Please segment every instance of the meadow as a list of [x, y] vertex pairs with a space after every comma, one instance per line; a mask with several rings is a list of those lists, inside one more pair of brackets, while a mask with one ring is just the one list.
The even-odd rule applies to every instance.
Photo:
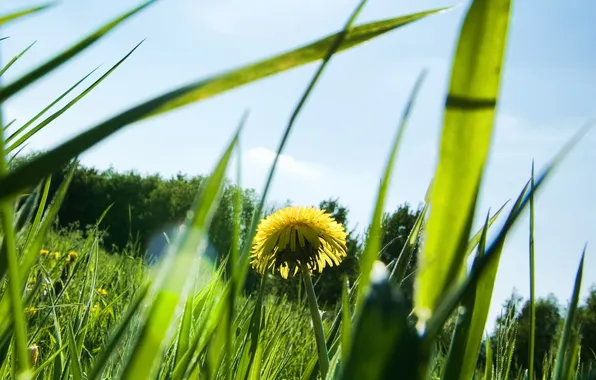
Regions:
[[[407, 236], [394, 256], [387, 256], [385, 199], [404, 131], [426, 73], [420, 73], [396, 130], [382, 172], [378, 193], [367, 232], [351, 249], [349, 233], [329, 202], [317, 208], [268, 208], [267, 196], [279, 157], [289, 139], [297, 117], [333, 55], [406, 25], [450, 11], [446, 7], [358, 25], [354, 22], [367, 1], [361, 1], [341, 31], [282, 54], [182, 86], [114, 116], [47, 151], [20, 160], [27, 141], [95, 88], [132, 54], [138, 45], [62, 108], [46, 117], [45, 112], [76, 89], [80, 82], [20, 127], [2, 119], [3, 133], [0, 146], [0, 199], [1, 229], [0, 272], [0, 377], [8, 379], [317, 379], [536, 379], [595, 379], [595, 345], [596, 290], [583, 305], [579, 297], [584, 269], [584, 250], [564, 317], [548, 327], [541, 324], [549, 302], [535, 299], [534, 244], [534, 194], [540, 191], [559, 163], [590, 128], [588, 123], [553, 156], [552, 162], [535, 175], [533, 166], [527, 182], [507, 205], [494, 205], [499, 211], [486, 217], [475, 210], [492, 136], [512, 5], [510, 0], [476, 0], [471, 3], [461, 27], [445, 102], [439, 161], [422, 208], [413, 213]], [[110, 220], [111, 204], [93, 216], [96, 222], [70, 228], [59, 227], [57, 217], [80, 173], [78, 156], [126, 126], [220, 94], [243, 85], [315, 61], [319, 67], [289, 119], [265, 185], [248, 204], [237, 173], [228, 173], [231, 160], [239, 159], [239, 140], [248, 116], [244, 114], [210, 174], [197, 182], [178, 180], [192, 199], [175, 204], [186, 218], [177, 233], [169, 236], [157, 260], [147, 261], [134, 239], [116, 251], [106, 246], [105, 223]], [[503, 245], [513, 226], [525, 220], [528, 215], [530, 239], [528, 246], [530, 298], [520, 311], [514, 299], [506, 306], [494, 332], [484, 331]], [[0, 102], [5, 102], [77, 56], [130, 18], [135, 17], [156, 1], [149, 1], [115, 19], [17, 79], [0, 87]], [[213, 226], [220, 224], [222, 203], [229, 209], [226, 249], [215, 260], [205, 253], [213, 239]], [[26, 16], [47, 10], [45, 5], [0, 16], [0, 23], [27, 22]], [[336, 301], [322, 305], [320, 280], [340, 290]], [[546, 344], [538, 339], [544, 330], [557, 330], [556, 339]], [[29, 46], [2, 67], [1, 76], [27, 52]], [[337, 270], [351, 260], [356, 263], [350, 277]], [[474, 219], [486, 220], [482, 229], [471, 230]], [[524, 353], [527, 367], [516, 360]], [[230, 178], [236, 187], [226, 191]], [[519, 340], [522, 329], [528, 341]], [[255, 287], [246, 290], [250, 278]]]

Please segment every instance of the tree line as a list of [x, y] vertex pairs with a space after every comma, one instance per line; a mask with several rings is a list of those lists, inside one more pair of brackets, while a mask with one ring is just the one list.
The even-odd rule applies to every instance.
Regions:
[[[196, 196], [197, 192], [205, 183], [207, 177], [178, 174], [170, 178], [164, 178], [156, 174], [142, 175], [135, 171], [119, 172], [112, 169], [102, 170], [78, 165], [56, 220], [58, 227], [77, 226], [82, 229], [97, 222], [102, 214], [101, 228], [105, 231], [102, 244], [108, 252], [139, 255], [152, 260], [164, 244], [163, 232], [169, 232], [183, 221]], [[358, 261], [368, 229], [363, 235], [349, 229], [349, 209], [336, 198], [330, 198], [321, 201], [317, 206], [331, 213], [336, 220], [348, 229], [348, 256], [339, 266], [326, 269], [322, 274], [315, 276], [315, 287], [322, 308], [333, 308], [341, 299], [342, 286], [345, 278], [352, 284], [358, 273]], [[245, 234], [250, 225], [252, 216], [258, 205], [259, 198], [254, 189], [241, 189], [227, 181], [224, 186], [219, 206], [214, 215], [209, 232], [209, 249], [218, 262], [229, 254], [233, 234], [235, 196], [240, 195], [242, 203], [241, 224], [241, 239]], [[536, 301], [536, 336], [535, 367], [540, 373], [543, 369], [543, 359], [554, 353], [563, 322], [562, 309], [553, 295]], [[382, 220], [382, 242], [383, 252], [380, 259], [387, 264], [398, 257], [421, 210], [406, 203], [398, 206], [394, 211], [385, 213]], [[516, 327], [514, 332], [515, 346], [513, 353], [513, 363], [526, 369], [528, 365], [529, 321], [529, 302], [514, 294], [504, 306], [512, 312], [510, 316]], [[596, 362], [596, 288], [592, 288], [589, 296], [582, 305], [579, 313], [580, 323], [579, 335], [582, 342], [581, 358], [583, 362]], [[283, 294], [291, 301], [301, 297], [300, 279], [273, 279], [268, 285], [268, 292]], [[416, 253], [407, 269], [405, 280], [401, 289], [407, 302], [412, 306], [413, 282], [416, 260]], [[55, 193], [67, 174], [65, 169], [53, 174], [50, 190], [50, 196]], [[247, 292], [254, 291], [258, 287], [259, 277], [250, 270], [245, 286]], [[13, 160], [11, 164], [13, 168], [30, 159], [31, 155]], [[497, 320], [497, 329], [505, 327], [505, 318]], [[445, 345], [449, 344], [450, 334], [447, 330]], [[495, 336], [490, 343], [496, 345], [498, 340]], [[274, 211], [270, 205], [267, 212]], [[493, 352], [499, 349], [495, 346]]]

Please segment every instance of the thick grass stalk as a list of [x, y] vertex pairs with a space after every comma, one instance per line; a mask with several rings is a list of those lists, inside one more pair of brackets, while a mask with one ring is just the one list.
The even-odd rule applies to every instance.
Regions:
[[319, 366], [322, 380], [326, 378], [329, 368], [329, 359], [323, 325], [317, 302], [313, 284], [306, 264], [302, 263], [301, 268], [302, 276], [307, 295], [309, 307], [313, 324], [319, 357]]

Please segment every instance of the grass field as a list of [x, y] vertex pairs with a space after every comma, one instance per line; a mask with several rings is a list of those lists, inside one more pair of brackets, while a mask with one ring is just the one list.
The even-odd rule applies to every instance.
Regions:
[[[263, 207], [278, 159], [294, 126], [294, 121], [332, 56], [383, 34], [429, 16], [436, 17], [449, 9], [438, 9], [355, 26], [354, 22], [365, 1], [353, 12], [342, 31], [283, 54], [178, 88], [116, 115], [10, 171], [10, 163], [33, 135], [49, 124], [48, 118], [38, 117], [11, 133], [5, 126], [0, 153], [0, 208], [2, 227], [0, 261], [0, 377], [11, 379], [148, 379], [216, 378], [221, 379], [397, 379], [534, 378], [534, 367], [510, 370], [514, 326], [505, 324], [497, 335], [497, 351], [484, 341], [486, 321], [502, 247], [508, 232], [525, 211], [533, 221], [533, 197], [559, 162], [588, 129], [584, 128], [562, 148], [549, 166], [530, 178], [500, 217], [492, 242], [487, 239], [491, 219], [480, 232], [470, 230], [476, 215], [476, 200], [491, 140], [509, 24], [510, 0], [473, 0], [461, 28], [445, 104], [439, 164], [426, 198], [426, 207], [400, 257], [387, 267], [377, 260], [381, 218], [397, 152], [425, 72], [417, 80], [388, 153], [378, 191], [369, 233], [360, 261], [358, 281], [344, 285], [342, 305], [321, 316], [309, 274], [327, 260], [341, 259], [341, 232], [336, 225], [314, 218], [293, 225], [290, 216], [262, 237]], [[226, 275], [199, 254], [205, 249], [206, 234], [226, 176], [240, 178], [226, 169], [235, 156], [246, 117], [242, 119], [189, 212], [182, 231], [173, 239], [163, 260], [152, 267], [134, 258], [131, 251], [109, 256], [101, 249], [101, 225], [86, 232], [53, 230], [53, 222], [69, 184], [68, 176], [52, 200], [47, 198], [52, 173], [70, 164], [83, 152], [128, 125], [216, 95], [251, 82], [315, 61], [320, 67], [291, 115], [247, 237], [241, 241], [239, 223], [226, 264], [230, 270]], [[583, 269], [582, 256], [563, 331], [544, 378], [559, 380], [587, 376], [578, 362], [577, 309]], [[304, 302], [290, 303], [263, 291], [269, 274], [262, 276], [261, 290], [254, 296], [242, 295], [241, 286], [251, 266], [253, 243], [272, 236], [255, 260], [267, 269], [278, 268], [272, 277], [295, 272], [304, 281]], [[0, 88], [0, 101], [4, 102], [82, 52], [128, 19], [152, 4], [152, 0], [114, 20], [30, 72]], [[415, 281], [414, 310], [408, 310], [399, 292], [404, 266], [410, 261], [417, 238], [424, 237]], [[21, 22], [20, 17], [43, 10], [44, 6], [0, 17], [0, 23]], [[90, 87], [89, 91], [134, 53], [134, 49]], [[445, 334], [451, 337], [447, 348], [440, 344]], [[20, 58], [16, 57], [2, 69], [2, 74]], [[474, 265], [468, 271], [465, 263], [473, 257]], [[481, 350], [485, 359], [480, 367], [477, 359]], [[75, 103], [87, 93], [87, 89], [75, 98]], [[457, 324], [449, 328], [456, 312]], [[527, 278], [533, 284], [533, 268]], [[530, 244], [528, 257], [535, 255]]]

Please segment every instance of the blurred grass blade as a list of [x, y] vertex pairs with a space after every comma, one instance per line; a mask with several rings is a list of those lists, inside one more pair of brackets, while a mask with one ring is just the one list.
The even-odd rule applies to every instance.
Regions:
[[533, 193], [534, 185], [534, 162], [532, 162], [531, 178], [530, 185], [532, 190], [532, 194], [530, 198], [529, 238], [529, 262], [530, 292], [529, 305], [530, 309], [529, 318], [530, 318], [529, 322], [530, 332], [528, 360], [528, 378], [533, 380], [535, 378], [534, 373], [535, 340], [535, 327], [536, 323], [535, 318], [535, 264], [534, 237], [534, 197]]
[[123, 338], [127, 329], [131, 326], [134, 316], [137, 315], [140, 310], [151, 285], [151, 282], [147, 282], [138, 290], [133, 301], [127, 309], [125, 314], [121, 317], [116, 327], [112, 331], [108, 340], [96, 357], [94, 363], [93, 368], [88, 378], [88, 379], [93, 380], [98, 379], [111, 356], [115, 351], [118, 344]]
[[581, 257], [580, 263], [576, 275], [575, 282], [571, 300], [568, 308], [564, 326], [557, 353], [554, 372], [553, 376], [553, 380], [569, 380], [568, 375], [572, 373], [573, 368], [569, 368], [573, 365], [574, 360], [572, 356], [576, 348], [571, 345], [573, 341], [572, 338], [573, 330], [577, 322], [577, 316], [580, 293], [586, 249], [588, 247], [584, 247]]
[[[105, 79], [131, 55], [141, 44], [142, 42], [138, 44], [104, 74], [77, 96], [60, 109], [48, 117], [22, 136], [7, 148], [7, 153], [8, 153], [17, 148], [45, 127], [64, 113], [79, 101], [97, 86]], [[98, 69], [96, 68], [78, 82], [58, 98], [57, 100], [41, 112], [43, 113], [60, 100], [89, 76]], [[22, 133], [33, 121], [35, 118], [16, 132]], [[36, 118], [42, 115], [41, 113], [36, 116]]]
[[393, 141], [388, 159], [387, 160], [381, 183], [379, 188], [369, 233], [366, 242], [364, 251], [360, 259], [360, 269], [359, 284], [357, 289], [356, 302], [354, 313], [357, 317], [364, 302], [364, 295], [369, 282], [369, 277], [374, 263], [377, 259], [381, 242], [381, 225], [385, 200], [398, 150], [418, 94], [426, 75], [426, 70], [423, 70], [417, 79], [413, 87], [400, 122], [398, 131]]
[[491, 340], [490, 335], [487, 335], [485, 347], [486, 347], [486, 358], [484, 376], [484, 380], [492, 380], [493, 374], [493, 356], [491, 344]]
[[430, 216], [426, 230], [427, 234], [424, 249], [421, 254], [414, 295], [415, 311], [419, 320], [419, 328], [423, 328], [425, 323], [432, 315], [445, 290], [451, 285], [460, 273], [464, 263], [465, 245], [468, 241], [485, 162], [489, 150], [495, 111], [499, 91], [502, 62], [505, 54], [510, 7], [510, 0], [476, 0], [471, 4], [462, 26], [455, 57], [452, 63], [451, 83], [446, 101], [439, 162], [433, 182]]
[[[19, 264], [18, 260], [16, 232], [14, 226], [14, 199], [5, 199], [0, 202], [0, 218], [2, 230], [2, 235], [0, 251], [0, 263], [6, 263], [8, 275], [8, 283], [3, 294], [2, 300], [7, 299], [11, 309], [1, 314], [3, 320], [12, 319], [14, 331], [15, 344], [14, 354], [12, 359], [17, 363], [16, 370], [16, 376], [26, 378], [31, 375], [30, 368], [30, 361], [27, 342], [27, 325], [25, 317], [21, 295]], [[8, 171], [5, 148], [4, 130], [0, 134], [0, 175], [4, 176]], [[2, 111], [0, 108], [0, 125], [2, 125]]]
[[13, 64], [25, 54], [28, 50], [34, 46], [36, 42], [33, 42], [27, 47], [22, 51], [11, 59], [0, 71], [0, 76], [2, 76]]
[[[6, 143], [8, 144], [22, 133], [32, 124], [37, 120], [46, 112], [50, 109], [60, 101], [97, 70], [100, 67], [97, 67], [89, 73], [82, 78], [62, 94], [31, 119], [18, 129], [14, 132], [7, 138]], [[6, 149], [9, 154], [12, 150], [16, 149], [17, 145], [13, 144]], [[19, 145], [23, 144], [21, 142]]]
[[8, 14], [0, 16], [0, 26], [7, 23], [18, 19], [44, 10], [49, 8], [54, 4], [47, 4], [36, 6], [18, 11]]
[[0, 89], [0, 103], [4, 103], [9, 98], [17, 93], [67, 62], [93, 44], [126, 20], [155, 2], [157, 0], [150, 0], [119, 16], [113, 20], [105, 24], [94, 32], [84, 38], [67, 49], [13, 82]]
[[73, 376], [73, 380], [83, 380], [84, 378], [80, 361], [79, 360], [79, 353], [76, 344], [73, 330], [72, 323], [68, 323], [68, 342], [70, 357], [70, 361], [71, 365], [70, 370]]
[[[226, 91], [286, 70], [319, 60], [327, 56], [334, 41], [344, 33], [340, 32], [311, 44], [266, 60], [204, 80], [198, 81], [169, 92], [123, 112], [103, 122], [29, 162], [5, 178], [0, 178], [0, 200], [17, 193], [23, 189], [34, 185], [43, 177], [48, 175], [72, 158], [80, 154], [125, 126], [141, 119], [170, 111], [175, 109], [222, 93]], [[429, 15], [448, 9], [442, 8], [396, 18], [374, 22], [355, 27], [350, 33], [346, 33], [343, 42], [336, 50], [345, 50]], [[15, 92], [15, 86], [20, 88], [28, 84], [29, 80], [27, 76], [0, 91], [0, 102], [8, 96], [5, 95]], [[31, 75], [40, 75], [36, 70]]]
[[[479, 281], [475, 287], [471, 287], [469, 292], [464, 295], [462, 301], [462, 311], [458, 316], [455, 330], [446, 362], [444, 379], [468, 379], [473, 378], [481, 345], [492, 297], [498, 266], [498, 258], [491, 267]], [[484, 255], [490, 218], [487, 215], [474, 264]], [[517, 205], [521, 202], [522, 197], [520, 194]], [[500, 255], [502, 247], [497, 253]]]
[[207, 239], [207, 233], [213, 214], [218, 206], [227, 167], [242, 125], [240, 125], [234, 137], [222, 156], [200, 195], [196, 200], [193, 208], [194, 212], [189, 213], [185, 227], [176, 237], [174, 244], [169, 248], [167, 261], [160, 272], [160, 277], [156, 287], [157, 293], [150, 307], [147, 317], [142, 323], [140, 333], [131, 351], [131, 355], [128, 359], [122, 375], [122, 379], [145, 379], [154, 376], [155, 362], [161, 357], [164, 346], [164, 340], [169, 330], [175, 312], [181, 300], [185, 301], [189, 288], [193, 284], [190, 280], [196, 273], [201, 256], [206, 247]]
[[[341, 380], [379, 379], [392, 378], [389, 374], [395, 375], [399, 372], [399, 378], [410, 379], [416, 379], [416, 374], [418, 370], [416, 360], [416, 343], [414, 331], [408, 328], [407, 317], [409, 313], [407, 305], [402, 296], [391, 285], [388, 278], [388, 271], [380, 261], [376, 261], [370, 279], [370, 286], [366, 287], [365, 299], [361, 313], [355, 317], [354, 330], [352, 341], [348, 356], [344, 360], [339, 378]], [[395, 350], [400, 347], [409, 346], [409, 354]], [[396, 373], [395, 368], [400, 368]]]
[[174, 361], [174, 366], [178, 365], [183, 354], [185, 354], [189, 348], [190, 345], [191, 333], [193, 297], [188, 297], [185, 306], [179, 330], [178, 335], [176, 350]]
[[478, 264], [476, 264], [470, 274], [465, 280], [463, 284], [454, 284], [447, 291], [445, 296], [439, 304], [433, 317], [428, 323], [424, 337], [427, 345], [432, 342], [442, 327], [449, 316], [466, 293], [477, 286], [478, 281], [484, 276], [498, 258], [500, 250], [507, 235], [529, 202], [529, 197], [536, 193], [570, 151], [590, 129], [593, 125], [595, 121], [589, 121], [563, 146], [551, 162], [538, 178], [533, 188], [525, 193], [530, 181], [527, 182], [521, 194], [526, 193], [518, 208], [514, 205], [501, 229], [487, 249], [485, 254], [478, 259]]
[[341, 314], [342, 312], [341, 334], [341, 344], [342, 348], [341, 355], [342, 358], [347, 358], [349, 354], [349, 348], [351, 345], [351, 336], [352, 332], [351, 329], [350, 306], [349, 293], [348, 295], [349, 282], [347, 278], [342, 282], [342, 307]]

